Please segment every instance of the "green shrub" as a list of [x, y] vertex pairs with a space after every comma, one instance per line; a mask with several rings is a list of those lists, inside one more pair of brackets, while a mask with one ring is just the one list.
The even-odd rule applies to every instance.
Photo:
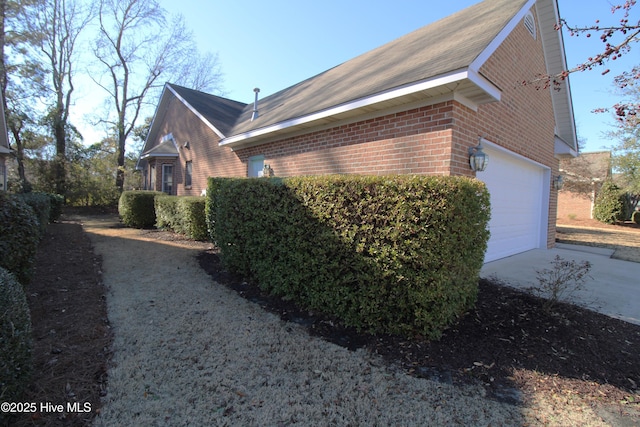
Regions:
[[156, 219], [155, 227], [160, 228], [173, 229], [172, 224], [175, 226], [177, 215], [177, 207], [178, 197], [176, 196], [168, 195], [163, 193], [162, 195], [158, 195], [155, 197], [154, 204]]
[[217, 245], [216, 231], [215, 230], [217, 222], [217, 214], [216, 216], [217, 209], [216, 202], [218, 199], [218, 193], [224, 183], [234, 180], [234, 178], [210, 178], [208, 181], [208, 186], [206, 195], [205, 212], [205, 217], [209, 239], [212, 242]]
[[636, 224], [640, 224], [640, 211], [634, 211], [631, 217], [631, 220]]
[[155, 196], [164, 194], [164, 193], [152, 191], [124, 191], [120, 197], [118, 205], [118, 212], [124, 224], [131, 227], [138, 228], [152, 228], [156, 222], [156, 218], [154, 206], [154, 200]]
[[35, 256], [39, 240], [39, 223], [32, 208], [27, 204], [22, 196], [7, 194], [0, 191], [0, 266], [13, 273], [21, 284], [27, 284], [31, 278]]
[[51, 216], [51, 199], [49, 194], [32, 192], [32, 193], [19, 194], [33, 210], [36, 215], [37, 220], [38, 220], [40, 237], [44, 236]]
[[19, 402], [21, 395], [28, 383], [32, 368], [31, 353], [31, 323], [29, 309], [23, 287], [18, 283], [13, 275], [4, 269], [0, 267], [0, 401]]
[[155, 198], [156, 221], [156, 227], [169, 229], [195, 240], [206, 240], [208, 236], [205, 218], [205, 198], [196, 196], [176, 196], [162, 195]]
[[596, 198], [593, 211], [594, 218], [605, 223], [612, 224], [616, 222], [625, 220], [626, 204], [626, 196], [617, 185], [610, 180], [606, 180], [603, 184]]
[[180, 223], [179, 232], [194, 240], [208, 240], [208, 235], [205, 214], [205, 205], [206, 201], [204, 197], [192, 196], [188, 197], [179, 197], [178, 199], [177, 210], [181, 218]]
[[51, 223], [58, 221], [62, 214], [62, 210], [64, 206], [65, 201], [64, 196], [57, 194], [48, 194], [50, 198], [50, 205], [51, 207], [49, 221]]
[[256, 281], [266, 291], [298, 302], [302, 306], [341, 318], [346, 324], [367, 331], [408, 335], [419, 333], [435, 339], [452, 322], [475, 303], [479, 273], [488, 241], [489, 194], [480, 181], [457, 177], [398, 176], [391, 177], [323, 176], [277, 179], [210, 179], [207, 194], [209, 230], [220, 248], [223, 262], [226, 267]]

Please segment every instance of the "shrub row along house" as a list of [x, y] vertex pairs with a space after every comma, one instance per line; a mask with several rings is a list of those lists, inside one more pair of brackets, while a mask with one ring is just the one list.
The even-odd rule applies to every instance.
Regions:
[[[557, 74], [566, 68], [562, 34], [554, 28], [559, 18], [556, 0], [486, 0], [263, 99], [255, 88], [255, 104], [246, 104], [166, 83], [138, 164], [144, 175], [145, 188], [180, 195], [199, 195], [206, 189], [206, 177], [253, 177], [265, 174], [280, 176], [336, 174], [417, 174], [475, 176], [486, 183], [492, 202], [491, 236], [485, 262], [535, 248], [545, 248], [554, 245], [557, 193], [554, 187], [560, 158], [577, 155], [577, 140], [568, 80], [564, 80], [555, 90], [542, 90], [528, 83], [540, 75]], [[479, 141], [491, 160], [483, 172], [470, 168], [470, 154]]]

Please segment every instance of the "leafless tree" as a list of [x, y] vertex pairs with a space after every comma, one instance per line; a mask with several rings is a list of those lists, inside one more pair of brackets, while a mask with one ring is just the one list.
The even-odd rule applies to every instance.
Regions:
[[94, 53], [106, 74], [95, 80], [108, 94], [109, 102], [114, 108], [115, 114], [103, 120], [116, 133], [118, 143], [116, 185], [121, 191], [124, 187], [126, 143], [133, 131], [151, 94], [155, 94], [165, 81], [172, 79], [177, 82], [186, 79], [185, 71], [189, 63], [193, 63], [198, 56], [191, 32], [187, 30], [181, 17], [168, 18], [166, 13], [156, 0], [99, 0], [99, 35], [95, 45]]
[[72, 135], [78, 133], [69, 121], [69, 116], [74, 88], [73, 80], [77, 58], [76, 50], [79, 36], [85, 29], [94, 16], [92, 5], [72, 0], [47, 0], [40, 3], [35, 9], [36, 13], [32, 20], [28, 21], [31, 35], [36, 41], [39, 52], [43, 58], [43, 67], [48, 77], [48, 83], [43, 92], [51, 94], [46, 99], [52, 99], [49, 106], [45, 121], [53, 136], [56, 150], [55, 167], [55, 185], [57, 194], [65, 194], [65, 187], [67, 152], [67, 144]]

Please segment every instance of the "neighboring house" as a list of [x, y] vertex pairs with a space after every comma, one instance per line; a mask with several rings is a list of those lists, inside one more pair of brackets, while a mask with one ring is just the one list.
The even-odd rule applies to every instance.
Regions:
[[0, 91], [0, 191], [7, 191], [7, 171], [6, 160], [12, 155], [13, 151], [9, 148], [8, 135], [6, 123], [2, 94]]
[[594, 202], [602, 184], [605, 180], [612, 177], [611, 156], [611, 151], [597, 152], [581, 153], [578, 157], [560, 160], [560, 172], [563, 176], [565, 184], [562, 190], [558, 194], [558, 200], [557, 219], [592, 219]]
[[[207, 176], [261, 176], [264, 172], [277, 176], [332, 174], [410, 174], [475, 176], [485, 182], [491, 194], [492, 216], [490, 223], [491, 236], [485, 260], [489, 261], [535, 248], [554, 246], [557, 193], [552, 184], [558, 175], [558, 158], [577, 155], [577, 143], [569, 84], [566, 79], [556, 90], [544, 90], [523, 82], [534, 80], [540, 74], [556, 74], [566, 68], [562, 34], [554, 27], [559, 18], [556, 0], [486, 0], [272, 95], [259, 99], [248, 105], [170, 84], [165, 86], [138, 164], [145, 177], [145, 187], [179, 195], [199, 195], [205, 190]], [[474, 172], [469, 165], [469, 149], [480, 142], [491, 159], [485, 172]]]

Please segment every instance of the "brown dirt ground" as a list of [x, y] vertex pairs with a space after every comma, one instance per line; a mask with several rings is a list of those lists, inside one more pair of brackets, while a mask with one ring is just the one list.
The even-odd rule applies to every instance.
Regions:
[[[636, 362], [640, 349], [640, 327], [573, 306], [561, 304], [552, 313], [544, 313], [541, 299], [483, 280], [476, 306], [437, 342], [428, 342], [421, 337], [408, 340], [390, 336], [360, 334], [331, 319], [302, 310], [284, 301], [264, 295], [257, 287], [221, 269], [215, 249], [200, 254], [201, 266], [218, 282], [235, 289], [239, 294], [279, 314], [284, 319], [305, 325], [310, 333], [351, 349], [364, 347], [383, 356], [388, 362], [403, 367], [409, 374], [451, 383], [480, 382], [493, 398], [518, 404], [527, 402], [534, 391], [558, 396], [558, 402], [578, 396], [591, 404], [598, 414], [613, 425], [640, 425], [640, 365]], [[12, 425], [78, 426], [91, 424], [91, 420], [100, 409], [100, 397], [104, 393], [111, 338], [106, 312], [105, 291], [101, 283], [100, 259], [94, 255], [90, 243], [79, 223], [64, 218], [59, 223], [51, 224], [38, 252], [36, 275], [27, 289], [33, 324], [35, 374], [24, 401], [62, 403], [75, 401], [92, 403], [92, 412], [84, 414], [28, 414], [11, 420]], [[607, 226], [596, 222], [597, 231], [584, 231], [595, 224], [577, 224], [563, 224], [558, 228], [560, 241], [638, 249], [640, 245], [629, 232], [640, 234], [640, 227]], [[185, 240], [173, 233], [147, 230], [140, 232], [166, 240]], [[602, 237], [618, 230], [625, 231], [616, 243]]]

